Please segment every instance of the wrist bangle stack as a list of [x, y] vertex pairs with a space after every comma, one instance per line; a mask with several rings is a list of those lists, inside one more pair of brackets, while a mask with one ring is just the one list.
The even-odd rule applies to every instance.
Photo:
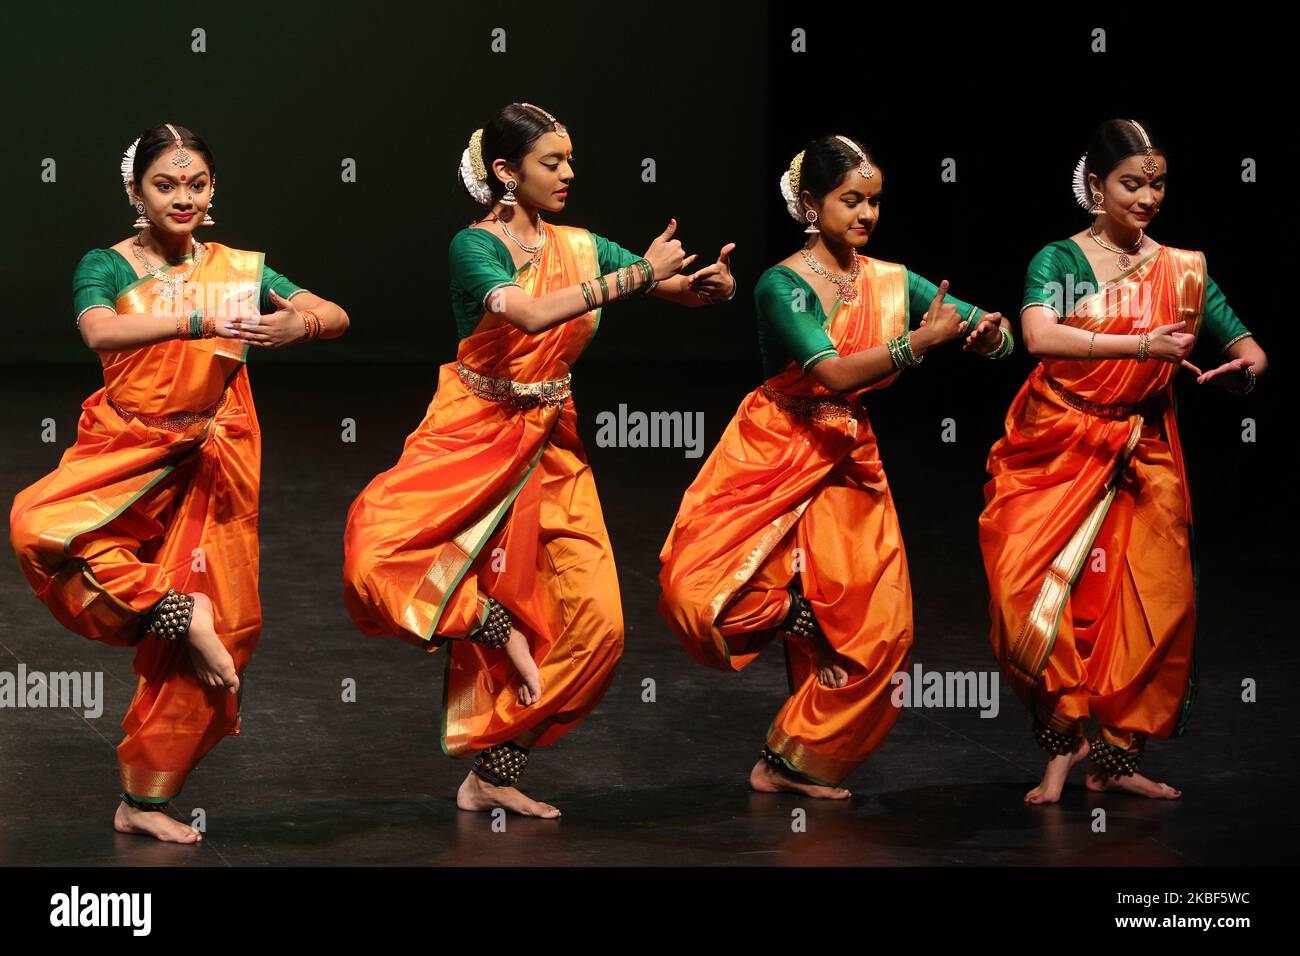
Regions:
[[304, 332], [303, 341], [310, 341], [319, 338], [321, 331], [321, 324], [319, 319], [312, 310], [300, 310], [300, 314], [303, 319], [304, 325]]
[[177, 316], [176, 338], [186, 340], [198, 339], [215, 336], [215, 320], [205, 320], [202, 309], [195, 309], [186, 316]]
[[1098, 332], [1094, 331], [1091, 336], [1090, 341], [1087, 358], [1090, 360], [1092, 359], [1095, 342]]
[[1001, 328], [1000, 330], [1002, 337], [1002, 345], [987, 357], [994, 360], [1003, 359], [1012, 353], [1014, 349], [1014, 339], [1009, 329]]
[[1137, 361], [1144, 362], [1149, 358], [1149, 333], [1144, 332], [1139, 334], [1138, 339], [1138, 348]]
[[1245, 395], [1253, 391], [1257, 383], [1257, 376], [1253, 369], [1247, 366], [1243, 368], [1246, 378], [1246, 382], [1243, 386], [1227, 389], [1231, 394], [1240, 395]]
[[906, 332], [888, 341], [887, 346], [893, 364], [899, 370], [917, 365], [923, 361], [924, 357], [915, 355], [910, 344], [910, 332]]
[[632, 267], [637, 269], [640, 274], [642, 279], [639, 290], [643, 295], [648, 293], [658, 284], [654, 277], [654, 272], [652, 264], [647, 259], [643, 258], [632, 263]]

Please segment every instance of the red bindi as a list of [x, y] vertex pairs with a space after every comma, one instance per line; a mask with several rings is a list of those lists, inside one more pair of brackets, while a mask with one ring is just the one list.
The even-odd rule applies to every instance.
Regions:
[[182, 182], [186, 181], [187, 177], [185, 174], [182, 174], [180, 178]]

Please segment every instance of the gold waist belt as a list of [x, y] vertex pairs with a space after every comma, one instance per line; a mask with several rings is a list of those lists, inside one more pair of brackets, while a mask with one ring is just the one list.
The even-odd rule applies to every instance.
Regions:
[[527, 383], [488, 376], [470, 369], [458, 361], [457, 373], [467, 389], [482, 398], [506, 403], [521, 409], [530, 409], [542, 404], [562, 406], [571, 394], [571, 374], [559, 379]]
[[834, 421], [865, 416], [865, 409], [858, 400], [851, 401], [839, 398], [796, 396], [783, 393], [765, 383], [762, 387], [763, 393], [781, 409], [791, 415], [822, 421]]
[[180, 433], [189, 430], [194, 424], [210, 422], [226, 401], [229, 393], [226, 389], [214, 403], [204, 410], [193, 412], [181, 412], [162, 414], [151, 414], [130, 411], [117, 404], [110, 396], [108, 403], [125, 421], [129, 422], [134, 419], [149, 427], [162, 429]]
[[1162, 414], [1167, 403], [1167, 394], [1163, 392], [1138, 402], [1114, 403], [1099, 403], [1088, 400], [1067, 389], [1050, 375], [1044, 372], [1043, 378], [1052, 390], [1068, 405], [1086, 414], [1117, 420], [1123, 420], [1135, 415], [1140, 415], [1144, 418], [1154, 418]]

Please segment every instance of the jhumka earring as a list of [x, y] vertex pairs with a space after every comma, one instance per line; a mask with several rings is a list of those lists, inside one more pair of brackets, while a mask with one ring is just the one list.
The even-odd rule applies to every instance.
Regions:
[[1093, 215], [1099, 215], [1105, 212], [1103, 204], [1104, 196], [1101, 192], [1095, 192], [1092, 194], [1093, 206], [1091, 211]]
[[502, 204], [512, 206], [517, 205], [517, 201], [514, 195], [513, 189], [517, 188], [518, 184], [514, 179], [510, 179], [505, 183], [506, 191], [500, 200]]
[[136, 210], [139, 215], [133, 226], [135, 229], [142, 229], [151, 225], [150, 221], [145, 214], [146, 207], [142, 201], [137, 200], [134, 205]]
[[815, 210], [809, 209], [805, 211], [805, 217], [809, 224], [804, 231], [807, 234], [820, 234], [820, 229], [815, 225], [819, 215]]
[[205, 211], [205, 216], [199, 225], [204, 226], [213, 226], [217, 223], [211, 218], [210, 208], [213, 203], [215, 195], [215, 180], [214, 180], [209, 199], [208, 210]]

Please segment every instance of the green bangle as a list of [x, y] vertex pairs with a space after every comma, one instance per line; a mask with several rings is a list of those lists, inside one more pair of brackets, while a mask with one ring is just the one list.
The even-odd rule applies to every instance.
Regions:
[[189, 339], [198, 339], [202, 337], [203, 325], [203, 313], [201, 309], [194, 309], [189, 316]]
[[1005, 358], [1013, 352], [1014, 348], [1014, 339], [1012, 334], [1009, 329], [1001, 328], [1000, 330], [1003, 340], [1000, 348], [986, 357], [996, 360]]
[[601, 307], [609, 302], [609, 293], [607, 281], [603, 275], [601, 275], [596, 278], [602, 290], [602, 294]]

